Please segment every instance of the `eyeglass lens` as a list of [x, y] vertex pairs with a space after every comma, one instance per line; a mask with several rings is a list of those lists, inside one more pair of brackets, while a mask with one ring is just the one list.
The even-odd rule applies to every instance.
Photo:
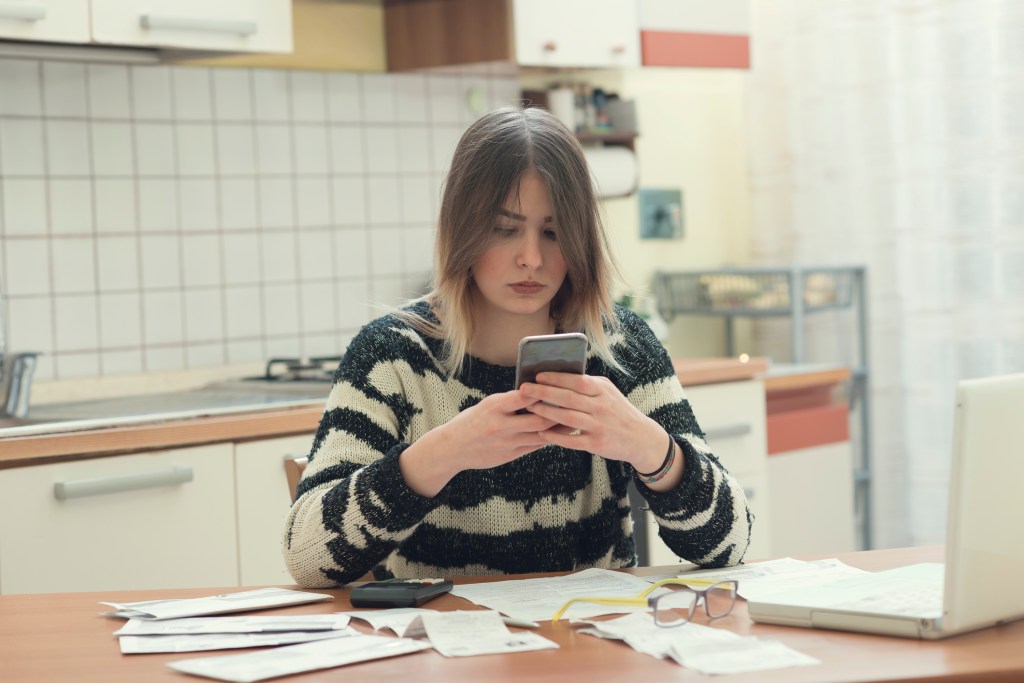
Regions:
[[736, 594], [734, 585], [730, 583], [724, 583], [711, 586], [706, 590], [698, 593], [686, 588], [677, 589], [658, 598], [655, 619], [657, 623], [664, 626], [683, 623], [690, 620], [696, 612], [698, 604], [698, 594], [704, 602], [707, 615], [712, 619], [726, 616], [733, 609]]

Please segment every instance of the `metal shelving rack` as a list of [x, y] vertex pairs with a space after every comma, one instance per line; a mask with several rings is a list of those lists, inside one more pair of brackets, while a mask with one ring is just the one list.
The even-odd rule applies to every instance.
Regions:
[[850, 409], [856, 410], [859, 429], [859, 457], [854, 473], [856, 517], [860, 527], [861, 543], [865, 550], [873, 547], [871, 528], [871, 483], [872, 477], [870, 436], [868, 330], [866, 287], [866, 269], [862, 266], [807, 267], [778, 268], [732, 268], [717, 270], [656, 272], [654, 278], [658, 311], [668, 322], [677, 315], [695, 315], [719, 317], [725, 320], [727, 356], [735, 355], [733, 323], [737, 317], [789, 317], [791, 357], [793, 363], [803, 362], [805, 357], [804, 322], [807, 316], [821, 311], [849, 309], [855, 311], [857, 331], [857, 365], [851, 369]]

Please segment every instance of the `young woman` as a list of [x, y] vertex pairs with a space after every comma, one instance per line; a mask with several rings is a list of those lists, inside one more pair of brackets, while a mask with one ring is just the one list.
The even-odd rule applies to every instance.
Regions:
[[[434, 577], [626, 567], [637, 564], [626, 485], [633, 479], [657, 520], [663, 540], [684, 559], [707, 567], [739, 563], [747, 547], [752, 519], [741, 487], [710, 452], [664, 349], [641, 319], [611, 303], [611, 263], [587, 164], [575, 136], [544, 109], [503, 108], [482, 117], [461, 137], [445, 184], [435, 249], [435, 289], [424, 298], [366, 325], [350, 344], [339, 367], [287, 525], [284, 543], [287, 567], [299, 585], [314, 587], [345, 584], [372, 570], [375, 577]], [[513, 389], [518, 343], [523, 336], [582, 331], [590, 342], [586, 374], [541, 373], [535, 382]]]

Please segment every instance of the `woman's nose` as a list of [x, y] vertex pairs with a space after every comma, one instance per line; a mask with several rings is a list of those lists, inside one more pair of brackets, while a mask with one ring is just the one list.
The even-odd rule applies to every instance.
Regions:
[[535, 270], [541, 266], [543, 262], [539, 241], [535, 236], [526, 235], [519, 244], [517, 255], [517, 265], [520, 267]]

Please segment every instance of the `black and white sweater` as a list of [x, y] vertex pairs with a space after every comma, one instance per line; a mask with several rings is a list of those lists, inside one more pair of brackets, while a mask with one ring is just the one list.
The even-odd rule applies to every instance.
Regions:
[[[365, 326], [350, 345], [338, 370], [286, 528], [284, 543], [287, 567], [298, 584], [309, 587], [340, 585], [358, 579], [371, 569], [376, 577], [422, 577], [580, 570], [591, 567], [618, 568], [637, 564], [626, 485], [636, 473], [628, 464], [550, 445], [495, 469], [462, 471], [434, 498], [422, 497], [405, 485], [398, 458], [406, 446], [489, 395], [513, 389], [515, 369], [474, 359], [455, 377], [448, 377], [438, 362], [442, 342], [425, 336], [390, 314]], [[658, 494], [636, 480], [659, 525], [661, 538], [683, 559], [707, 567], [738, 564], [746, 551], [752, 520], [742, 488], [709, 451], [666, 352], [642, 319], [619, 307], [620, 330], [611, 337], [613, 353], [629, 375], [613, 370], [595, 355], [588, 357], [587, 374], [607, 376], [631, 403], [660, 423], [680, 443], [686, 463], [683, 479], [674, 490]]]

